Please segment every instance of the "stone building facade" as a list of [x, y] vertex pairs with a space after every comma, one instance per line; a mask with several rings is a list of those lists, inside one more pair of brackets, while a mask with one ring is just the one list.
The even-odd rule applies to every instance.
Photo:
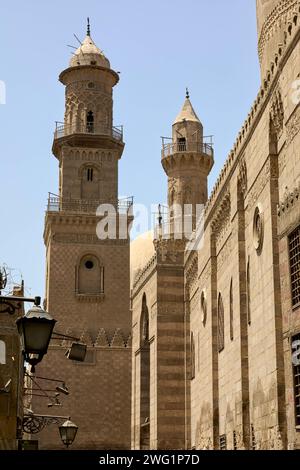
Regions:
[[[257, 0], [258, 48], [261, 70], [261, 87], [211, 193], [207, 199], [207, 177], [213, 163], [213, 149], [203, 138], [203, 129], [188, 97], [173, 125], [172, 142], [162, 148], [162, 166], [168, 177], [168, 193], [170, 238], [166, 239], [161, 233], [162, 217], [153, 243], [150, 236], [134, 240], [131, 249], [132, 302], [132, 448], [153, 449], [300, 449], [300, 309], [300, 157], [300, 0]], [[205, 208], [201, 221], [204, 227], [200, 246], [194, 250], [187, 249], [187, 238], [177, 239], [175, 230], [174, 201], [180, 206], [190, 203], [194, 217], [197, 204], [204, 204]]]
[[[110, 68], [110, 63], [93, 41], [88, 27], [87, 36], [70, 61], [69, 67], [61, 73], [59, 79], [66, 88], [64, 122], [57, 126], [54, 137], [53, 152], [58, 161], [59, 173], [59, 192], [58, 196], [50, 194], [45, 219], [44, 239], [46, 247], [46, 292], [45, 307], [57, 321], [56, 331], [79, 339], [88, 346], [85, 362], [70, 361], [64, 356], [69, 344], [66, 339], [51, 341], [47, 356], [37, 368], [37, 376], [64, 380], [70, 392], [69, 396], [58, 397], [62, 408], [47, 409], [47, 400], [33, 396], [32, 405], [35, 413], [70, 416], [79, 428], [73, 448], [77, 449], [130, 448], [131, 348], [131, 326], [129, 298], [129, 240], [121, 238], [107, 239], [96, 234], [96, 229], [105, 216], [95, 212], [101, 204], [108, 204], [121, 216], [126, 215], [131, 205], [131, 201], [118, 200], [118, 163], [124, 148], [122, 128], [113, 127], [113, 88], [119, 80], [118, 74]], [[56, 426], [49, 426], [38, 435], [40, 448], [63, 448]]]
[[[24, 314], [24, 308], [23, 303], [10, 302], [10, 305], [3, 303], [0, 304], [0, 450], [14, 450], [18, 449], [18, 442], [22, 437], [23, 403], [23, 397], [24, 389], [23, 385], [24, 373], [24, 367], [19, 334], [15, 321]], [[24, 294], [24, 287], [23, 283], [19, 286], [13, 286], [11, 295], [22, 297]]]

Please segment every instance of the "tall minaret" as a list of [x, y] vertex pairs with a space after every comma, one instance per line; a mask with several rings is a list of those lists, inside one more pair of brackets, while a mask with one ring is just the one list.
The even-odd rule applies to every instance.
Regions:
[[[103, 203], [110, 204], [119, 212], [128, 210], [131, 201], [118, 203], [118, 163], [124, 148], [122, 128], [113, 127], [113, 88], [119, 80], [118, 74], [110, 68], [110, 63], [93, 41], [88, 23], [87, 34], [82, 44], [73, 55], [68, 68], [60, 74], [59, 80], [66, 87], [65, 122], [57, 126], [54, 137], [53, 152], [59, 163], [59, 196], [50, 196], [46, 214], [44, 237], [47, 253], [46, 308], [57, 321], [56, 331], [79, 338], [88, 345], [86, 360], [82, 363], [73, 362], [64, 357], [68, 345], [66, 341], [52, 342], [47, 356], [37, 369], [37, 375], [62, 380], [70, 391], [69, 396], [58, 396], [61, 408], [50, 407], [56, 415], [70, 416], [79, 428], [73, 449], [130, 448], [130, 412], [131, 366], [130, 338], [131, 326], [129, 303], [129, 239], [100, 239], [95, 231], [100, 218], [96, 216], [96, 208]], [[56, 427], [49, 426], [40, 435], [40, 448], [58, 448], [62, 447]], [[33, 401], [35, 413], [48, 414], [45, 398]], [[52, 382], [42, 382], [49, 389]]]
[[162, 165], [168, 177], [168, 204], [171, 209], [174, 204], [183, 207], [185, 205], [191, 205], [193, 215], [196, 216], [196, 205], [204, 205], [207, 200], [207, 177], [214, 163], [212, 145], [204, 142], [203, 131], [203, 127], [191, 103], [188, 90], [187, 89], [185, 101], [182, 108], [175, 120], [172, 127], [172, 143], [163, 144], [162, 153]]
[[283, 2], [279, 0], [256, 0], [257, 20], [258, 42], [258, 49], [261, 72], [261, 77], [262, 81], [267, 78], [268, 73], [269, 73], [274, 65], [276, 58], [279, 59], [280, 55], [279, 50], [283, 48], [285, 43], [285, 36], [290, 25], [292, 25], [293, 18], [297, 15], [297, 3], [293, 0], [286, 0]]

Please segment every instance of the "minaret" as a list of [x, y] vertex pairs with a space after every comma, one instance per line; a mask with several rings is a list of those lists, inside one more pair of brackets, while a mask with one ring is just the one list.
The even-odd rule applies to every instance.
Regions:
[[[129, 283], [129, 239], [99, 239], [96, 230], [99, 217], [95, 215], [97, 207], [103, 203], [112, 205], [118, 213], [128, 210], [132, 201], [118, 202], [118, 163], [124, 148], [122, 128], [113, 127], [113, 88], [119, 80], [118, 74], [110, 68], [109, 61], [93, 41], [88, 22], [87, 36], [72, 57], [68, 68], [60, 74], [59, 80], [66, 88], [64, 122], [57, 125], [54, 137], [53, 152], [59, 163], [59, 196], [50, 195], [46, 214], [44, 237], [47, 253], [46, 308], [58, 322], [55, 330], [81, 339], [87, 346], [87, 354], [84, 363], [73, 362], [65, 357], [68, 341], [52, 341], [47, 356], [37, 369], [37, 375], [62, 380], [67, 386], [70, 392], [69, 396], [59, 396], [58, 401], [63, 404], [58, 413], [56, 408], [49, 409], [56, 415], [70, 416], [79, 429], [72, 449], [130, 448], [130, 411], [131, 365], [130, 339], [131, 325], [129, 305], [130, 290]], [[40, 435], [40, 448], [62, 448], [56, 427], [48, 426]], [[45, 399], [34, 399], [34, 413], [49, 414]]]
[[285, 36], [291, 34], [287, 32], [293, 23], [293, 19], [297, 13], [297, 3], [293, 0], [287, 0], [283, 2], [279, 0], [256, 0], [257, 20], [258, 42], [258, 49], [261, 72], [261, 77], [262, 81], [267, 78], [267, 76], [274, 66], [276, 60], [280, 60], [280, 55], [279, 51], [283, 49], [285, 42]]
[[167, 144], [163, 143], [162, 154], [162, 165], [168, 177], [168, 205], [170, 209], [172, 218], [172, 206], [179, 205], [183, 209], [185, 205], [191, 205], [195, 225], [196, 206], [205, 204], [207, 200], [207, 177], [214, 163], [212, 143], [206, 143], [203, 134], [203, 127], [191, 103], [188, 90], [186, 90], [186, 97], [182, 108], [175, 120], [172, 127], [172, 142]]

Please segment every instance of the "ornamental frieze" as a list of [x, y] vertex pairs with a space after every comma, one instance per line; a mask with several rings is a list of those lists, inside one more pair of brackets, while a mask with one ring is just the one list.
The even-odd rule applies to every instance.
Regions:
[[57, 233], [52, 235], [52, 240], [57, 243], [83, 244], [106, 245], [123, 245], [128, 243], [128, 240], [116, 239], [108, 239], [102, 240], [97, 237], [97, 235], [91, 234], [84, 234], [72, 233], [74, 234], [66, 233]]

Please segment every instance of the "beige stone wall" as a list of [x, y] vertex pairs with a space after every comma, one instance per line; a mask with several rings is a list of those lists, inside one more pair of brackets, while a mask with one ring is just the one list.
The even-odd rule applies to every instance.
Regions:
[[[226, 161], [206, 205], [205, 214], [205, 228], [203, 244], [198, 253], [185, 253], [184, 276], [185, 315], [168, 323], [168, 335], [157, 325], [157, 369], [158, 393], [155, 407], [159, 408], [160, 372], [165, 360], [163, 349], [169, 347], [170, 330], [183, 328], [185, 340], [184, 359], [185, 381], [185, 448], [218, 449], [220, 436], [226, 435], [226, 449], [278, 449], [299, 447], [299, 439], [295, 429], [295, 416], [290, 337], [300, 331], [299, 309], [292, 309], [291, 302], [287, 237], [300, 221], [299, 191], [299, 145], [300, 115], [295, 82], [300, 76], [299, 23], [299, 0], [269, 1], [258, 1], [259, 53], [262, 71], [262, 85], [257, 97]], [[157, 308], [159, 313], [165, 310], [166, 287], [175, 285], [170, 273], [164, 277], [157, 262]], [[218, 350], [218, 298], [221, 293], [224, 309], [224, 349]], [[158, 418], [157, 435], [170, 432]], [[178, 298], [172, 306], [179, 313], [182, 301]], [[204, 297], [206, 306], [206, 316], [201, 305]], [[149, 283], [147, 296], [154, 295]], [[137, 366], [134, 370], [136, 382], [139, 371]], [[133, 296], [133, 316], [137, 306]], [[190, 343], [193, 336], [195, 353]], [[176, 392], [179, 400], [180, 385]], [[178, 367], [182, 366], [178, 354]], [[232, 285], [232, 302], [229, 294]]]
[[[256, 448], [281, 448], [286, 446], [285, 394], [284, 387], [281, 298], [279, 276], [279, 259], [281, 262], [284, 310], [289, 305], [287, 275], [286, 239], [281, 244], [281, 254], [279, 258], [277, 204], [287, 190], [296, 186], [299, 175], [298, 143], [298, 107], [292, 104], [292, 84], [296, 79], [299, 72], [299, 41], [293, 29], [290, 41], [286, 46], [286, 55], [282, 60], [282, 73], [274, 79], [272, 88], [263, 97], [264, 109], [254, 125], [245, 124], [233, 151], [237, 162], [232, 164], [229, 159], [215, 187], [207, 207], [207, 223], [203, 248], [198, 252], [199, 262], [197, 287], [189, 290], [190, 326], [196, 340], [196, 375], [191, 384], [191, 420], [192, 446], [205, 448], [219, 445], [213, 441], [213, 430], [219, 427], [218, 434], [227, 436], [227, 448], [233, 448], [233, 430], [238, 448], [250, 446], [254, 434]], [[211, 303], [211, 292], [216, 300], [220, 291], [223, 298], [225, 322], [225, 348], [213, 359], [216, 331], [211, 328], [210, 317], [218, 314]], [[293, 409], [290, 350], [286, 339], [286, 367], [288, 407], [290, 414], [288, 420], [289, 433], [295, 439], [294, 427], [292, 423]], [[263, 246], [258, 254], [253, 231], [253, 220], [256, 207], [261, 211], [263, 218]], [[246, 297], [246, 267], [249, 259], [250, 265], [250, 293], [251, 323], [245, 322], [244, 313]], [[202, 325], [200, 300], [202, 291], [206, 292], [208, 313], [206, 327]], [[233, 283], [233, 340], [230, 339], [230, 317], [229, 292], [231, 278]], [[230, 199], [230, 219], [226, 220], [223, 203], [226, 193]], [[218, 421], [212, 422], [213, 399], [212, 388], [217, 396], [215, 415]], [[289, 229], [300, 221], [295, 212], [294, 217], [289, 216]], [[210, 238], [215, 239], [215, 257], [210, 245]], [[294, 331], [299, 331], [297, 322], [295, 314], [293, 318]], [[244, 186], [243, 197], [239, 196], [239, 186]], [[276, 151], [273, 142], [275, 132], [278, 143]], [[210, 269], [215, 262], [216, 277]], [[245, 228], [239, 221], [242, 215], [245, 221]], [[209, 424], [205, 427], [205, 409]], [[239, 210], [239, 198], [244, 199]], [[247, 411], [247, 396], [249, 392], [249, 407]], [[270, 130], [270, 119], [275, 127]], [[244, 173], [243, 164], [246, 169], [246, 182]], [[291, 323], [284, 328], [291, 329]]]

